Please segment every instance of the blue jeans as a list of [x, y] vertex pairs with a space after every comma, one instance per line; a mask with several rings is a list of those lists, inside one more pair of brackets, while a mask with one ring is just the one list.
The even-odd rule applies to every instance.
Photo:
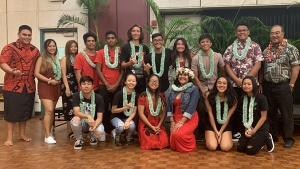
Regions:
[[[114, 117], [111, 121], [112, 125], [115, 127], [116, 135], [117, 136], [119, 136], [124, 130], [124, 124], [127, 119], [128, 118], [123, 119], [117, 118], [119, 117]], [[131, 135], [132, 133], [135, 129], [135, 124], [133, 120], [131, 120], [130, 123], [129, 127], [126, 131], [126, 135]]]
[[[90, 128], [89, 124], [82, 120], [80, 121], [76, 121], [72, 119], [70, 122], [71, 124], [72, 131], [74, 132], [74, 136], [76, 139], [77, 140], [81, 140], [82, 138], [82, 132], [89, 132], [89, 126]], [[101, 132], [103, 134], [98, 138], [97, 139], [100, 141], [105, 141], [106, 137], [105, 135], [104, 128], [103, 124], [101, 123], [95, 130], [94, 132], [99, 133], [97, 132]], [[93, 132], [90, 132], [91, 135], [96, 138], [94, 134]]]

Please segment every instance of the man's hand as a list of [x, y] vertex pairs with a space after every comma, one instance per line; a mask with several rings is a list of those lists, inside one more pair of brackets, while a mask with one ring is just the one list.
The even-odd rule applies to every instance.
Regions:
[[11, 74], [15, 76], [20, 76], [24, 74], [19, 70], [18, 71], [15, 67], [14, 70], [13, 68]]
[[131, 64], [132, 65], [136, 64], [138, 61], [134, 58], [131, 57], [129, 61]]

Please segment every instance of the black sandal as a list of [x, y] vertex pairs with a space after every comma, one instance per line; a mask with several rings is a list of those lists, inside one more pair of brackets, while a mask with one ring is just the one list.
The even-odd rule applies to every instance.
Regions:
[[74, 138], [74, 134], [72, 130], [68, 135], [68, 137], [73, 138]]

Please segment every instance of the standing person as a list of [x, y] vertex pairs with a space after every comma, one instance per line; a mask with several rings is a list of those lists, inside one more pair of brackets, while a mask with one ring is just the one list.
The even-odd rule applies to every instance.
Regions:
[[65, 56], [61, 58], [61, 62], [62, 78], [63, 83], [61, 84], [62, 92], [62, 101], [64, 116], [64, 118], [67, 122], [67, 133], [69, 137], [73, 138], [74, 134], [71, 128], [70, 124], [70, 120], [74, 117], [73, 106], [73, 94], [78, 91], [78, 85], [75, 74], [73, 66], [74, 66], [74, 62], [75, 58], [78, 53], [78, 46], [77, 42], [73, 40], [69, 40], [66, 44], [65, 49]]
[[195, 137], [193, 133], [196, 128], [198, 124], [198, 114], [196, 110], [198, 99], [199, 101], [199, 91], [197, 87], [193, 85], [192, 80], [194, 77], [193, 71], [188, 68], [181, 67], [176, 69], [176, 74], [177, 78], [172, 86], [172, 89], [170, 93], [169, 97], [167, 101], [167, 115], [170, 119], [171, 124], [170, 127], [171, 134], [170, 135], [170, 145], [171, 149], [180, 152], [187, 152], [192, 151], [196, 149], [196, 141]]
[[153, 74], [148, 77], [147, 84], [146, 92], [144, 92], [139, 96], [138, 103], [139, 125], [138, 124], [139, 132], [139, 138], [142, 149], [161, 149], [165, 148], [169, 146], [167, 133], [163, 123], [166, 114], [165, 103], [165, 99], [162, 93], [160, 93], [160, 80], [158, 75]]
[[[278, 108], [282, 115], [283, 121], [284, 131], [282, 136], [284, 141], [284, 147], [292, 147], [295, 141], [292, 136], [294, 131], [293, 106], [293, 99], [292, 92], [299, 73], [299, 62], [300, 58], [298, 49], [294, 46], [288, 43], [284, 36], [284, 30], [282, 26], [278, 25], [274, 25], [271, 30], [270, 37], [271, 41], [268, 47], [264, 50], [264, 54], [265, 60], [263, 63], [263, 67], [260, 72], [260, 82], [262, 83], [263, 91], [268, 100], [269, 107], [268, 114], [268, 120], [270, 127], [270, 132], [272, 135], [275, 142], [278, 141], [277, 131], [278, 117]], [[262, 91], [262, 88], [259, 89]]]
[[38, 59], [35, 66], [34, 76], [38, 78], [38, 94], [41, 101], [45, 109], [44, 124], [45, 133], [45, 137], [44, 141], [49, 144], [55, 144], [56, 142], [51, 134], [51, 129], [54, 119], [54, 113], [56, 105], [58, 100], [61, 95], [61, 85], [60, 87], [61, 79], [61, 71], [60, 62], [56, 52], [58, 52], [56, 42], [52, 39], [47, 39], [44, 43], [44, 50], [41, 55]]
[[75, 59], [74, 68], [77, 81], [79, 85], [79, 83], [81, 76], [90, 76], [92, 79], [93, 77], [94, 83], [93, 89], [97, 94], [98, 86], [98, 80], [99, 80], [98, 76], [96, 72], [96, 66], [95, 62], [96, 56], [97, 55], [95, 50], [97, 38], [97, 36], [93, 33], [87, 32], [89, 33], [84, 34], [83, 37], [84, 42], [86, 47], [85, 50], [81, 50], [77, 55]]
[[224, 68], [225, 64], [220, 54], [215, 52], [211, 49], [213, 39], [212, 38], [209, 34], [205, 33], [199, 37], [199, 47], [201, 48], [197, 55], [192, 58], [192, 62], [191, 67], [195, 75], [195, 82], [200, 91], [200, 97], [197, 108], [197, 111], [199, 115], [199, 123], [197, 128], [199, 133], [197, 140], [204, 140], [205, 120], [205, 106], [204, 102], [205, 94], [208, 91], [212, 90], [213, 87], [220, 71], [220, 75], [225, 76], [225, 70]]
[[116, 136], [115, 134], [114, 144], [117, 146], [121, 145], [121, 141], [120, 136], [123, 131], [126, 130], [125, 141], [126, 146], [131, 144], [131, 135], [135, 130], [135, 124], [133, 120], [136, 114], [137, 110], [137, 98], [138, 98], [137, 94], [134, 89], [137, 83], [137, 79], [135, 75], [133, 74], [126, 74], [124, 79], [125, 85], [122, 90], [116, 93], [114, 100], [112, 104], [112, 117], [111, 122], [112, 124], [115, 128]]
[[244, 132], [242, 133], [237, 145], [237, 150], [240, 152], [244, 152], [249, 155], [254, 155], [261, 150], [266, 143], [268, 152], [272, 152], [274, 149], [274, 144], [272, 136], [269, 132], [269, 126], [266, 120], [267, 118], [268, 102], [266, 97], [258, 92], [258, 86], [255, 77], [251, 76], [246, 76], [242, 81], [243, 97], [238, 101], [244, 104], [239, 104], [240, 109], [242, 109], [242, 115], [243, 119], [242, 120], [244, 128]]
[[20, 25], [18, 32], [18, 40], [7, 45], [3, 48], [1, 53], [0, 60], [0, 68], [5, 72], [3, 89], [4, 103], [4, 119], [6, 123], [7, 138], [4, 144], [6, 146], [13, 146], [13, 133], [16, 122], [19, 126], [19, 134], [18, 139], [29, 142], [33, 139], [25, 135], [26, 123], [31, 117], [34, 106], [34, 101], [36, 88], [33, 74], [36, 61], [40, 54], [38, 49], [30, 43], [32, 38], [32, 29], [27, 25]]
[[[258, 72], [261, 66], [261, 62], [264, 60], [260, 46], [257, 43], [253, 42], [249, 36], [250, 32], [246, 23], [239, 23], [236, 28], [235, 34], [237, 38], [226, 50], [223, 56], [225, 64], [225, 70], [227, 74], [231, 79], [231, 82], [236, 93], [238, 98], [240, 98], [242, 94], [242, 79], [247, 76], [255, 76], [257, 84], [258, 82]], [[241, 113], [238, 112], [238, 109], [236, 109], [236, 113], [233, 114], [233, 138], [236, 142], [241, 135], [244, 130], [241, 122], [242, 116], [241, 118]]]
[[108, 130], [111, 130], [110, 123], [109, 118], [110, 120], [111, 113], [109, 110], [109, 105], [111, 105], [113, 101], [115, 95], [121, 88], [120, 84], [123, 77], [123, 70], [120, 66], [119, 57], [119, 50], [117, 46], [116, 47], [117, 40], [117, 36], [115, 32], [113, 31], [109, 31], [105, 33], [106, 43], [107, 43], [104, 47], [104, 49], [101, 49], [97, 54], [97, 56], [95, 60], [96, 64], [96, 71], [100, 80], [99, 81], [99, 94], [103, 97], [104, 101], [104, 110], [103, 123], [106, 130], [106, 132], [111, 132]]
[[231, 119], [230, 119], [236, 108], [238, 100], [237, 101], [236, 95], [228, 78], [224, 76], [220, 76], [222, 77], [217, 78], [211, 91], [206, 93], [205, 103], [208, 115], [206, 117], [206, 126], [205, 135], [206, 145], [208, 149], [213, 151], [217, 149], [219, 145], [222, 151], [230, 151], [233, 145], [232, 138], [232, 128]]
[[161, 88], [161, 92], [167, 97], [168, 95], [167, 90], [169, 86], [168, 73], [169, 68], [171, 59], [171, 55], [172, 51], [169, 49], [164, 47], [164, 42], [163, 37], [161, 33], [156, 33], [152, 35], [152, 43], [154, 47], [154, 48], [145, 58], [145, 62], [144, 69], [145, 67], [146, 76], [151, 76], [149, 75], [155, 74], [159, 76], [161, 82], [160, 86]]
[[80, 79], [80, 83], [81, 91], [77, 92], [73, 95], [73, 102], [74, 116], [71, 122], [71, 126], [75, 136], [76, 140], [74, 145], [74, 149], [82, 149], [83, 141], [82, 132], [89, 132], [90, 140], [90, 145], [95, 145], [100, 141], [105, 141], [106, 138], [104, 130], [104, 127], [102, 123], [104, 107], [104, 102], [102, 96], [101, 96], [93, 91], [93, 79], [88, 76], [82, 76]]
[[128, 39], [128, 43], [123, 46], [121, 52], [120, 61], [121, 59], [121, 67], [126, 70], [126, 74], [131, 73], [136, 75], [137, 79], [137, 84], [135, 88], [136, 93], [141, 93], [145, 91], [146, 87], [146, 84], [144, 74], [144, 58], [149, 52], [149, 51], [148, 47], [142, 44], [143, 43], [144, 35], [141, 27], [135, 24], [129, 29], [127, 33]]

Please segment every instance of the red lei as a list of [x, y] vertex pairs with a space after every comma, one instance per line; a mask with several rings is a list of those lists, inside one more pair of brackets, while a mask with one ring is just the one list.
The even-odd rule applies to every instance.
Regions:
[[283, 40], [278, 47], [278, 48], [272, 58], [271, 55], [271, 51], [273, 44], [274, 43], [270, 42], [268, 47], [267, 50], [266, 55], [266, 59], [270, 61], [271, 62], [277, 58], [285, 45], [287, 44], [287, 39], [283, 39]]

